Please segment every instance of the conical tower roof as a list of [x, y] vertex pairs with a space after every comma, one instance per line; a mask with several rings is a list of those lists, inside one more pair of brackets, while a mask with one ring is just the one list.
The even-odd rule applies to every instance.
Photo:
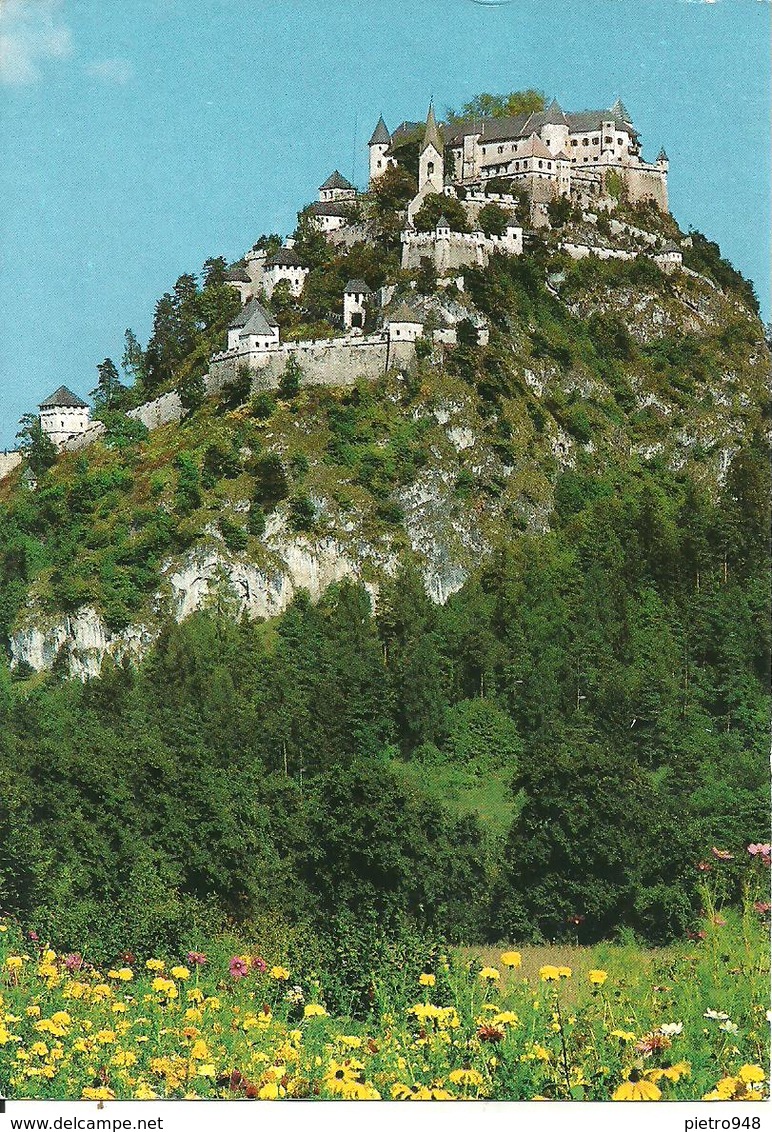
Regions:
[[382, 115], [381, 115], [368, 145], [383, 144], [390, 145], [391, 138]]
[[657, 161], [669, 161], [668, 156], [663, 146], [658, 155]]
[[556, 99], [553, 99], [543, 115], [541, 124], [546, 125], [565, 125], [567, 122], [564, 112]]
[[426, 122], [426, 126], [423, 141], [421, 147], [421, 153], [430, 146], [434, 147], [438, 153], [442, 153], [444, 148], [442, 140], [435, 116], [432, 102], [429, 107]]
[[611, 111], [615, 117], [626, 123], [631, 124], [632, 121], [628, 111], [619, 97], [611, 108]]
[[443, 213], [438, 220], [436, 226], [437, 229], [444, 228], [450, 228], [450, 224], [448, 220]]

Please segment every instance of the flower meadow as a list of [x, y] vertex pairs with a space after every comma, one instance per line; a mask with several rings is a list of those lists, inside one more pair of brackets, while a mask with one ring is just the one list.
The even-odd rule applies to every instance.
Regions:
[[247, 946], [232, 954], [225, 938], [178, 958], [125, 954], [112, 966], [92, 966], [80, 953], [62, 954], [8, 920], [0, 920], [0, 1092], [15, 1099], [316, 1098], [324, 1099], [667, 1100], [761, 1100], [768, 1096], [769, 967], [763, 914], [749, 904], [744, 912], [706, 913], [704, 927], [685, 943], [647, 952], [633, 942], [582, 947], [560, 946], [489, 951], [431, 950], [413, 964], [383, 963], [372, 974], [369, 1011], [356, 1018], [331, 1014], [324, 1001], [323, 978], [279, 956], [263, 956]]

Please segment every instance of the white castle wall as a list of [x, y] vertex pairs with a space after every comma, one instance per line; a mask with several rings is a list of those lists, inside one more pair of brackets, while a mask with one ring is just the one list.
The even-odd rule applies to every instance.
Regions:
[[17, 467], [22, 463], [22, 457], [21, 452], [13, 451], [11, 452], [0, 453], [0, 480], [5, 478]]

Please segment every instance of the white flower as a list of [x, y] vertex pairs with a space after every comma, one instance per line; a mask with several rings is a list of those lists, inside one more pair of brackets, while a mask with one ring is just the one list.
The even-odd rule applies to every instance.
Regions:
[[683, 1022], [674, 1022], [672, 1023], [667, 1023], [660, 1026], [659, 1031], [663, 1036], [671, 1037], [682, 1034], [683, 1028]]
[[724, 1012], [709, 1009], [704, 1013], [704, 1017], [714, 1020], [725, 1021], [729, 1019], [729, 1015]]
[[739, 1031], [739, 1027], [733, 1022], [728, 1020], [721, 1023], [719, 1029], [729, 1034], [736, 1035]]
[[768, 1022], [772, 1023], [772, 1009], [770, 1009], [766, 1011], [766, 1018]]

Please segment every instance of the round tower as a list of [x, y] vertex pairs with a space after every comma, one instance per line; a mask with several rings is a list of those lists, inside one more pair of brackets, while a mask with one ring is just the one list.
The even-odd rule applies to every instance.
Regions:
[[387, 152], [391, 143], [391, 137], [385, 123], [382, 114], [369, 142], [369, 180], [370, 184], [382, 174], [390, 163], [387, 157]]

